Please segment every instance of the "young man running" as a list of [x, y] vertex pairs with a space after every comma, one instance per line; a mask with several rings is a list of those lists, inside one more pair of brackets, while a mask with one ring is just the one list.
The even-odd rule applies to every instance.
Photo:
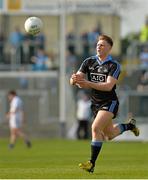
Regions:
[[[136, 121], [133, 119], [129, 119], [128, 123], [118, 124], [114, 124], [112, 119], [116, 117], [118, 110], [119, 103], [118, 98], [115, 91], [118, 78], [120, 74], [120, 67], [119, 63], [114, 60], [109, 54], [112, 48], [113, 44], [112, 40], [109, 36], [103, 35], [99, 35], [97, 45], [96, 47], [97, 55], [90, 57], [83, 61], [77, 73], [72, 74], [70, 81], [70, 85], [76, 85], [82, 88], [91, 89], [91, 99], [92, 105], [91, 107], [93, 112], [94, 118], [92, 125], [92, 131], [91, 152], [91, 156], [89, 161], [79, 164], [79, 167], [89, 172], [93, 172], [94, 170], [96, 160], [100, 152], [102, 145], [105, 140], [111, 140], [124, 132], [129, 130], [133, 132], [135, 136], [139, 136], [139, 130], [136, 126]], [[86, 77], [87, 74], [87, 79]]]

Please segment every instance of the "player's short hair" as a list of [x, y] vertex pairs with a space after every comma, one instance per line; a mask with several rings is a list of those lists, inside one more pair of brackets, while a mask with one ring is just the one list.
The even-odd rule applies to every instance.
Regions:
[[100, 35], [98, 38], [98, 40], [105, 40], [109, 45], [110, 43], [111, 48], [113, 46], [113, 42], [112, 38], [108, 36], [103, 34], [104, 35]]
[[7, 93], [10, 95], [16, 96], [17, 94], [15, 90], [11, 90]]

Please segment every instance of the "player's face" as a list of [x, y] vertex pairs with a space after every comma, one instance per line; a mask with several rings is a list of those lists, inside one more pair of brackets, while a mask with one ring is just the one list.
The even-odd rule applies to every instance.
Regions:
[[13, 96], [9, 94], [8, 96], [8, 100], [11, 102], [13, 98]]
[[101, 57], [107, 56], [111, 49], [110, 43], [109, 45], [105, 40], [99, 40], [96, 47], [97, 55]]

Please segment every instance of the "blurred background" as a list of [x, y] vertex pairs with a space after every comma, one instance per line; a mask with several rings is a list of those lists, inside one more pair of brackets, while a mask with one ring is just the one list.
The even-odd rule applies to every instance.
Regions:
[[[77, 102], [84, 92], [80, 89], [69, 85], [69, 79], [73, 71], [76, 71], [83, 60], [87, 57], [95, 54], [95, 47], [98, 35], [102, 34], [106, 34], [112, 37], [114, 42], [114, 46], [112, 52], [112, 56], [120, 62], [122, 70], [117, 91], [120, 101], [119, 115], [115, 121], [119, 122], [124, 121], [131, 115], [135, 117], [141, 130], [141, 134], [137, 140], [148, 140], [148, 134], [147, 130], [148, 126], [148, 10], [148, 0], [66, 0], [0, 0], [0, 137], [7, 137], [9, 132], [8, 125], [5, 115], [8, 110], [7, 93], [10, 89], [15, 89], [24, 102], [26, 121], [27, 121], [26, 128], [31, 137], [59, 137], [75, 139], [77, 130]], [[31, 16], [36, 16], [42, 19], [43, 23], [43, 28], [41, 33], [36, 36], [27, 35], [24, 29], [24, 21]], [[118, 137], [117, 140], [136, 140], [131, 134], [125, 133], [122, 137]], [[36, 58], [43, 57], [40, 59]]]

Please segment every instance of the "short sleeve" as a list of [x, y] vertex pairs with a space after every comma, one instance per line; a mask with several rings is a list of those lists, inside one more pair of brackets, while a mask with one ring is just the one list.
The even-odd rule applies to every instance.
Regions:
[[88, 59], [87, 59], [83, 61], [78, 71], [79, 71], [85, 74], [88, 72]]
[[110, 70], [109, 75], [110, 76], [115, 77], [113, 78], [118, 79], [119, 76], [121, 71], [120, 64], [118, 63], [113, 63]]

